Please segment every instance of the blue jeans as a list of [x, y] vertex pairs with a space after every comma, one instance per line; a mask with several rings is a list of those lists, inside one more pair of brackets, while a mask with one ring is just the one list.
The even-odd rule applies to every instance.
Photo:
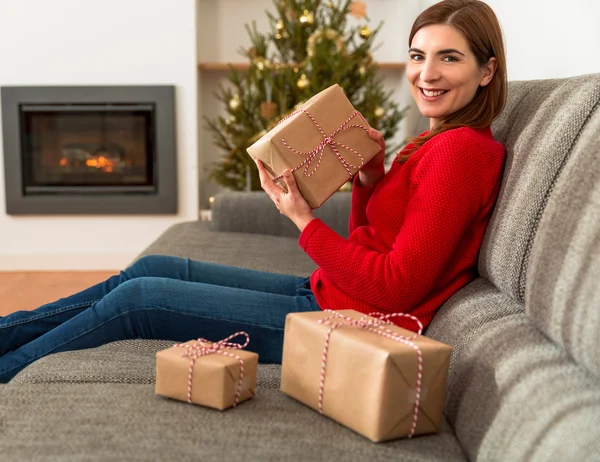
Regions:
[[68, 297], [30, 311], [18, 311], [0, 319], [0, 383], [7, 382], [22, 369], [36, 360], [51, 353], [95, 347], [112, 341], [136, 338], [172, 340], [182, 342], [201, 337], [216, 341], [242, 330], [250, 334], [250, 343], [247, 349], [258, 353], [262, 363], [281, 363], [285, 318], [288, 313], [320, 310], [309, 287], [308, 278], [281, 275], [207, 263], [169, 256], [151, 255], [141, 258], [127, 269], [101, 283]]

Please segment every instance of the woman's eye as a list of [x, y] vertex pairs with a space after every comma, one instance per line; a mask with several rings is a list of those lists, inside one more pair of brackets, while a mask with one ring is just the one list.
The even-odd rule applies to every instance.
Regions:
[[444, 61], [449, 62], [455, 62], [459, 60], [452, 56], [445, 56], [443, 59]]
[[423, 56], [419, 54], [414, 54], [410, 55], [410, 57], [412, 60], [419, 61], [423, 59]]

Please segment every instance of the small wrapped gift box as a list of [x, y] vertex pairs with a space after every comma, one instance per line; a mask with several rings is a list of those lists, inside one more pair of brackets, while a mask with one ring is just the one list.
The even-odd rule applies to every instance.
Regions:
[[[242, 350], [249, 342], [249, 336], [244, 332], [239, 332], [223, 340], [213, 343], [203, 339], [194, 340], [157, 352], [156, 357], [156, 394], [178, 400], [223, 410], [254, 397], [258, 354]], [[239, 335], [246, 336], [246, 343], [242, 345], [228, 341]]]
[[369, 125], [360, 113], [356, 111], [340, 86], [336, 84], [322, 91], [307, 101], [297, 110], [287, 117], [246, 150], [252, 158], [261, 160], [272, 179], [287, 191], [287, 187], [281, 176], [286, 168], [292, 170], [300, 192], [313, 209], [320, 207], [327, 199], [354, 176], [360, 168], [375, 156], [381, 149], [380, 145], [368, 135]]
[[286, 317], [282, 366], [281, 391], [375, 442], [380, 442], [407, 436], [439, 432], [442, 424], [447, 375], [452, 347], [388, 323], [389, 317], [406, 316], [421, 324], [413, 316], [402, 314], [374, 317], [351, 310], [329, 311], [322, 312], [292, 313]]

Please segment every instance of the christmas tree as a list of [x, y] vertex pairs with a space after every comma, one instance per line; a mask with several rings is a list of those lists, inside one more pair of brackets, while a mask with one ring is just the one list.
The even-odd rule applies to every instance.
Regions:
[[[383, 23], [372, 31], [367, 24], [349, 26], [348, 15], [367, 21], [364, 2], [347, 0], [323, 2], [319, 0], [274, 0], [275, 14], [267, 12], [272, 31], [265, 34], [258, 31], [255, 22], [246, 28], [251, 40], [251, 48], [239, 50], [250, 62], [247, 71], [239, 71], [231, 67], [228, 87], [221, 85], [215, 96], [225, 105], [226, 115], [212, 119], [205, 117], [208, 126], [214, 135], [215, 144], [225, 152], [211, 172], [211, 177], [222, 185], [235, 190], [260, 190], [260, 182], [255, 164], [245, 150], [297, 107], [316, 93], [336, 83], [342, 87], [355, 108], [363, 114], [371, 126], [381, 131], [386, 139], [393, 137], [404, 113], [391, 98], [391, 93], [384, 90], [382, 80], [371, 52], [375, 38]], [[388, 153], [396, 152], [397, 146], [388, 149]]]

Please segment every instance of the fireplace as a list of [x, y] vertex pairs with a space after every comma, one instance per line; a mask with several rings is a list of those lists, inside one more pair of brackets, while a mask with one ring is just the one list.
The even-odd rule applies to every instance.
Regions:
[[177, 214], [175, 129], [174, 124], [174, 86], [114, 86], [110, 87], [1, 87], [7, 213], [13, 215], [37, 214]]

